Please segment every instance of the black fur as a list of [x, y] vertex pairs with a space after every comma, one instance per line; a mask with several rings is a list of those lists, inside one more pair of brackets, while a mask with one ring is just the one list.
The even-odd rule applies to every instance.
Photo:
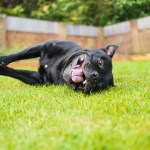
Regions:
[[[30, 47], [18, 53], [5, 56], [0, 56], [0, 75], [12, 77], [20, 80], [27, 84], [36, 85], [41, 85], [62, 84], [66, 84], [76, 90], [80, 90], [86, 93], [103, 89], [110, 86], [113, 86], [112, 63], [112, 58], [117, 48], [118, 47], [114, 45], [110, 45], [105, 48], [98, 49], [94, 50], [89, 50], [82, 48], [78, 45], [71, 41], [55, 40], [52, 40], [36, 45]], [[35, 58], [40, 57], [39, 63], [39, 67], [38, 72], [25, 70], [18, 70], [8, 67], [7, 65], [12, 62], [25, 59]], [[85, 82], [86, 79], [86, 84]]]

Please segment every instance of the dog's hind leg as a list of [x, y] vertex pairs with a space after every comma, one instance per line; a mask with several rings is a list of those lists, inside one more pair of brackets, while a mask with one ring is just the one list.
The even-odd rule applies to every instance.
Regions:
[[7, 65], [12, 62], [19, 60], [28, 59], [33, 58], [40, 57], [41, 53], [42, 50], [45, 49], [45, 45], [46, 47], [45, 43], [40, 44], [36, 45], [35, 45], [24, 50], [15, 54], [12, 54], [4, 56], [0, 56], [0, 64], [2, 63], [6, 65]]
[[7, 67], [5, 64], [1, 63], [0, 66], [0, 75], [11, 77], [19, 80], [27, 84], [34, 85], [42, 85], [42, 79], [41, 81], [40, 76], [38, 72], [34, 71], [22, 70], [18, 70], [11, 68]]

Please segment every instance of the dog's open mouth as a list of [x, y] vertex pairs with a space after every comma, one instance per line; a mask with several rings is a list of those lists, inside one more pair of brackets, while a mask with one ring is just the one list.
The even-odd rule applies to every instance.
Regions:
[[80, 56], [77, 61], [77, 64], [75, 68], [73, 70], [72, 68], [72, 73], [71, 77], [73, 82], [79, 87], [77, 88], [84, 89], [86, 82], [86, 78], [83, 72], [83, 63], [85, 59], [85, 57], [84, 56]]

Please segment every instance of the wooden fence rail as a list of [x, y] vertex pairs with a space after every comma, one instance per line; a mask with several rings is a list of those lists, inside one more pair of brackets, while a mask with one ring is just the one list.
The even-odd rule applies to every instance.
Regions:
[[59, 39], [72, 40], [84, 47], [91, 48], [96, 48], [103, 47], [109, 44], [117, 44], [119, 47], [118, 53], [123, 54], [137, 54], [150, 53], [150, 17], [140, 18], [140, 19], [128, 21], [108, 26], [103, 27], [99, 27], [82, 25], [78, 25], [66, 24], [58, 22], [45, 21], [41, 20], [31, 19], [1, 15], [0, 16], [0, 47], [7, 47], [9, 48], [20, 47], [20, 48], [44, 41], [50, 39]]

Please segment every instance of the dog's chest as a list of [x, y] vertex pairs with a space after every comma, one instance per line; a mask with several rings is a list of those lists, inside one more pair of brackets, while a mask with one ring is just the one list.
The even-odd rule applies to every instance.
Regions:
[[46, 59], [48, 58], [41, 59], [40, 64], [39, 71], [40, 75], [44, 82], [52, 84], [60, 84], [64, 83], [64, 80], [62, 74], [62, 65], [61, 63], [62, 59], [60, 58], [58, 58], [54, 57], [56, 58]]

